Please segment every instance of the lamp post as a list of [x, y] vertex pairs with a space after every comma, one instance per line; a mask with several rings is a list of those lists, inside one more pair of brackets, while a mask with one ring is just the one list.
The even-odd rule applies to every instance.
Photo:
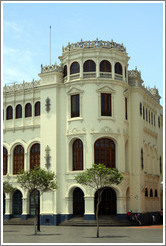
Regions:
[[40, 231], [40, 194], [39, 190], [37, 194], [38, 196], [38, 207], [37, 212], [38, 210], [37, 217], [38, 217], [37, 224], [37, 230]]

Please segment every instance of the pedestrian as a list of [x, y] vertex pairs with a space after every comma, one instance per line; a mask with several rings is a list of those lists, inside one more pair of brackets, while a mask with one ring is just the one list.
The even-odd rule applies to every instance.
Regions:
[[127, 212], [128, 220], [131, 221], [132, 221], [132, 210], [130, 210]]

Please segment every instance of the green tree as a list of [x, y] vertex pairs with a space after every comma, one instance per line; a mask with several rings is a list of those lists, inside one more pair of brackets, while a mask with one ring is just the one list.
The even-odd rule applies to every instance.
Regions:
[[6, 193], [10, 193], [11, 192], [12, 193], [17, 189], [11, 185], [8, 181], [4, 181], [3, 184], [3, 192]]
[[97, 191], [98, 197], [96, 209], [97, 230], [97, 237], [99, 237], [99, 216], [98, 218], [99, 207], [102, 197], [102, 193], [104, 190], [106, 186], [110, 186], [112, 184], [120, 184], [123, 178], [122, 174], [116, 169], [114, 168], [109, 168], [102, 164], [94, 164], [93, 163], [92, 168], [87, 169], [86, 171], [76, 176], [75, 177], [76, 182], [83, 185], [88, 186], [92, 188], [96, 191]]
[[35, 236], [37, 233], [36, 227], [37, 223], [37, 204], [36, 200], [37, 192], [38, 190], [40, 193], [40, 195], [44, 192], [57, 189], [56, 175], [53, 172], [42, 169], [37, 166], [32, 170], [28, 171], [20, 171], [18, 175], [17, 176], [17, 182], [20, 183], [21, 187], [31, 192], [33, 191], [34, 200], [35, 214], [34, 222], [34, 226]]

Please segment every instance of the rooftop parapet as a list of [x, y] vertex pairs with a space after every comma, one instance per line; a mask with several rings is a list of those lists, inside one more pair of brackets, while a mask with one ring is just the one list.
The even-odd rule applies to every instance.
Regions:
[[58, 66], [55, 62], [55, 64], [43, 66], [41, 63], [41, 74], [47, 73], [50, 72], [63, 72], [63, 71], [62, 67]]
[[126, 52], [126, 48], [123, 46], [123, 42], [122, 44], [115, 43], [112, 39], [110, 43], [110, 41], [104, 41], [96, 39], [95, 41], [82, 41], [82, 39], [81, 38], [81, 42], [74, 43], [70, 44], [70, 41], [66, 47], [63, 46], [62, 48], [62, 52], [64, 53], [75, 49], [81, 49], [94, 48], [98, 47], [100, 48], [113, 49], [111, 48], [117, 49], [117, 50], [122, 52]]
[[40, 85], [40, 81], [37, 81], [33, 80], [32, 82], [28, 82], [22, 81], [24, 82], [19, 84], [13, 83], [15, 84], [8, 86], [10, 85], [5, 85], [3, 88], [3, 92], [5, 93], [19, 91], [30, 89], [32, 89], [38, 87]]

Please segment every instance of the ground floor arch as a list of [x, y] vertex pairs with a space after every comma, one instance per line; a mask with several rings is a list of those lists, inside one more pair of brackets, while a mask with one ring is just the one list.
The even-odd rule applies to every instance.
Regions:
[[84, 194], [82, 190], [80, 188], [76, 187], [73, 192], [73, 215], [76, 216], [83, 216], [84, 214], [85, 207], [84, 202]]
[[[117, 198], [116, 193], [113, 189], [109, 187], [107, 187], [103, 188], [103, 189], [101, 202], [99, 206], [99, 215], [102, 216], [116, 215], [117, 213]], [[95, 194], [94, 202], [95, 208], [95, 213], [96, 215], [97, 202], [98, 194], [98, 190]]]
[[6, 197], [4, 193], [3, 194], [3, 216], [5, 214], [6, 206]]
[[22, 193], [18, 190], [17, 190], [13, 193], [12, 206], [12, 212], [13, 216], [17, 216], [22, 214]]

